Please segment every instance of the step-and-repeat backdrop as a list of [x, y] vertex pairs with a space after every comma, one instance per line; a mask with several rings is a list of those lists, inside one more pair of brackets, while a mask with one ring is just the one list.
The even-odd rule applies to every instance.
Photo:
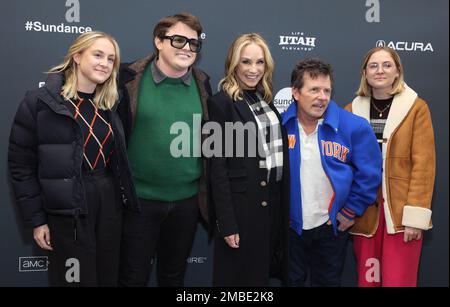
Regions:
[[[263, 35], [269, 43], [276, 65], [274, 78], [275, 104], [282, 110], [292, 101], [289, 86], [290, 74], [295, 63], [306, 57], [319, 57], [333, 64], [335, 75], [334, 99], [342, 106], [351, 101], [359, 83], [359, 67], [365, 52], [376, 45], [385, 45], [396, 49], [402, 58], [407, 83], [427, 101], [431, 109], [435, 131], [437, 158], [437, 173], [433, 204], [434, 229], [425, 234], [419, 278], [419, 286], [448, 286], [449, 207], [449, 134], [449, 63], [448, 59], [449, 5], [448, 0], [284, 0], [280, 1], [264, 0], [188, 0], [132, 0], [126, 1], [112, 0], [35, 0], [0, 1], [1, 72], [0, 91], [2, 98], [0, 117], [0, 193], [1, 197], [0, 216], [0, 286], [47, 286], [47, 255], [33, 243], [31, 230], [24, 227], [11, 193], [7, 169], [7, 150], [10, 127], [17, 107], [27, 89], [39, 87], [46, 78], [45, 71], [62, 60], [69, 45], [79, 33], [98, 29], [112, 34], [119, 42], [124, 63], [147, 55], [152, 49], [152, 28], [161, 17], [187, 11], [199, 17], [204, 28], [204, 46], [198, 65], [210, 75], [214, 91], [223, 73], [224, 61], [228, 47], [236, 35], [249, 32], [257, 32]], [[186, 286], [211, 286], [212, 250], [203, 227], [199, 227], [189, 263], [186, 279]], [[344, 286], [354, 286], [356, 278], [353, 254], [349, 245], [343, 281]], [[155, 285], [153, 277], [149, 285]]]

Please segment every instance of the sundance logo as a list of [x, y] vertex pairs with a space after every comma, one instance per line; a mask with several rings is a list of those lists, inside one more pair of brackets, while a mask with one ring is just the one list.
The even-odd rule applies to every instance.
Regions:
[[43, 271], [47, 271], [48, 269], [48, 257], [46, 256], [32, 256], [30, 257], [19, 257], [19, 272], [26, 272]]
[[409, 42], [399, 41], [397, 42], [391, 41], [387, 43], [383, 40], [378, 40], [376, 43], [376, 47], [388, 47], [398, 51], [415, 51], [424, 52], [428, 51], [430, 52], [434, 52], [434, 50], [431, 43], [415, 42]]
[[286, 111], [286, 110], [290, 105], [293, 102], [292, 91], [291, 87], [286, 87], [278, 91], [276, 95], [273, 102], [275, 106], [280, 114]]
[[27, 31], [38, 32], [61, 33], [83, 33], [92, 31], [92, 27], [88, 26], [79, 26], [74, 24], [80, 23], [80, 4], [79, 0], [66, 0], [65, 6], [69, 8], [66, 10], [65, 19], [67, 24], [62, 22], [55, 24], [50, 24], [43, 22], [39, 20], [27, 19], [24, 24], [25, 30]]
[[280, 45], [282, 50], [296, 50], [309, 51], [313, 50], [316, 45], [316, 37], [305, 36], [303, 32], [291, 32], [291, 34], [289, 35], [280, 35], [279, 38], [279, 47]]

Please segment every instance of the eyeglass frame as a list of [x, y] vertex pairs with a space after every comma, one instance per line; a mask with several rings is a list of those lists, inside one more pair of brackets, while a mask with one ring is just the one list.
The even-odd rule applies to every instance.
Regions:
[[[377, 63], [371, 62], [372, 63], [367, 63], [366, 68], [368, 70], [374, 72], [378, 71], [379, 67], [380, 69], [380, 66], [383, 71], [389, 71], [392, 69], [396, 68], [396, 66], [394, 62], [388, 61], [386, 62], [381, 63]], [[390, 65], [392, 66], [389, 66]]]
[[[195, 53], [199, 53], [202, 47], [202, 41], [198, 39], [190, 39], [184, 36], [175, 34], [175, 35], [168, 36], [166, 35], [159, 37], [162, 39], [169, 39], [172, 47], [178, 49], [182, 49], [187, 45], [185, 44], [189, 43], [189, 49], [190, 51]], [[176, 38], [180, 38], [185, 39], [185, 42], [182, 46], [178, 47], [174, 45], [174, 39]], [[192, 46], [191, 42], [197, 42], [198, 44], [198, 49], [194, 51], [193, 49], [192, 51]]]

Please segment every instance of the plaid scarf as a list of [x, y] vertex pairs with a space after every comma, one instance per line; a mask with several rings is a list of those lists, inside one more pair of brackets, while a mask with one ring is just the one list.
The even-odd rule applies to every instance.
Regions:
[[266, 160], [259, 166], [268, 170], [267, 175], [267, 180], [269, 183], [270, 174], [272, 170], [276, 170], [276, 181], [280, 181], [282, 179], [283, 159], [283, 149], [282, 136], [280, 122], [276, 114], [270, 107], [267, 102], [264, 101], [258, 92], [248, 91], [243, 91], [245, 101], [246, 101], [255, 117], [258, 126], [259, 134], [258, 140], [264, 151]]

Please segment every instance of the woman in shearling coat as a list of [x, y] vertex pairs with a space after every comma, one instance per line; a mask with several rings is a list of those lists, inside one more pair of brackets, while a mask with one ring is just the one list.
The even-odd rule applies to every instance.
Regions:
[[417, 93], [405, 84], [403, 78], [404, 72], [399, 56], [394, 49], [383, 47], [370, 49], [363, 62], [361, 70], [361, 81], [357, 97], [346, 108], [350, 111], [367, 119], [371, 124], [379, 141], [383, 159], [383, 177], [377, 202], [367, 210], [363, 216], [356, 219], [355, 225], [352, 229], [355, 255], [357, 259], [358, 286], [416, 286], [418, 269], [423, 238], [423, 232], [431, 228], [431, 204], [435, 175], [435, 143], [430, 111], [425, 101], [418, 97]]
[[[221, 91], [208, 100], [208, 107], [211, 121], [219, 124], [222, 129], [222, 146], [211, 160], [211, 191], [216, 223], [215, 228], [215, 242], [213, 272], [213, 286], [269, 286], [269, 277], [277, 277], [285, 281], [287, 277], [287, 247], [289, 220], [289, 172], [287, 150], [287, 136], [281, 124], [281, 117], [272, 102], [272, 81], [273, 61], [266, 43], [258, 34], [251, 33], [239, 36], [230, 47], [225, 66], [226, 75], [220, 83]], [[236, 134], [228, 134], [230, 125], [234, 125]], [[244, 124], [249, 130], [242, 129]]]

